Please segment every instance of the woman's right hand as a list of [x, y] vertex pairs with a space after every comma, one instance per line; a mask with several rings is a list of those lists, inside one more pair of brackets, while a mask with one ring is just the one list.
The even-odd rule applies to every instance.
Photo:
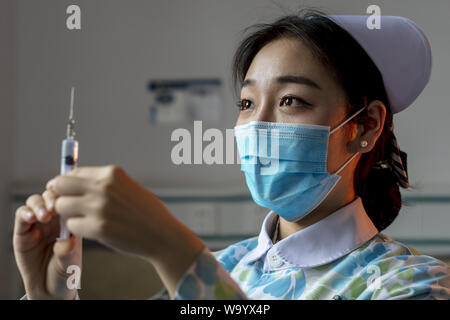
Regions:
[[23, 280], [26, 293], [28, 299], [75, 299], [78, 290], [68, 285], [68, 278], [74, 275], [73, 270], [67, 273], [67, 269], [71, 264], [79, 267], [79, 276], [81, 276], [82, 248], [82, 238], [73, 236], [67, 240], [56, 240], [60, 233], [59, 215], [55, 213], [54, 207], [56, 196], [52, 191], [47, 190], [41, 195], [35, 194], [28, 198], [25, 205], [20, 207], [16, 210], [13, 243], [15, 257], [18, 268]]

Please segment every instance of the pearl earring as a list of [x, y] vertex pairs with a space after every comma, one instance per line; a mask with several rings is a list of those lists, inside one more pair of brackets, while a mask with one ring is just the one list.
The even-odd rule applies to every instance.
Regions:
[[364, 141], [361, 141], [360, 146], [363, 148], [367, 147], [368, 143], [366, 140], [362, 140]]

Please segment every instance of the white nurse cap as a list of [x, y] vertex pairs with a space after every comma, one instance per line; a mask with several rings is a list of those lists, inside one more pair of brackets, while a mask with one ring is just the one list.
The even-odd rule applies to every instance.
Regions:
[[432, 64], [431, 46], [428, 40], [420, 28], [413, 22], [407, 18], [396, 16], [380, 16], [380, 29], [369, 29], [366, 22], [370, 16], [358, 15], [326, 15], [332, 20], [352, 35], [357, 42], [362, 46], [378, 68], [382, 76], [392, 113], [397, 113], [410, 106], [423, 90], [430, 79]]

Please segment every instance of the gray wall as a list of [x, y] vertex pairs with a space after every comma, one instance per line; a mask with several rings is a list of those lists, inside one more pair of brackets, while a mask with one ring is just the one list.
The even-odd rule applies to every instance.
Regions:
[[14, 139], [13, 130], [15, 105], [14, 68], [14, 7], [12, 2], [8, 1], [0, 1], [0, 149], [0, 255], [0, 299], [9, 297], [8, 293], [10, 286], [10, 271], [14, 264], [12, 252], [11, 232], [11, 228], [13, 221], [13, 212], [10, 211], [9, 204], [10, 184], [13, 178], [12, 170], [13, 166]]
[[[75, 113], [77, 121], [77, 137], [80, 142], [80, 165], [101, 165], [113, 163], [123, 166], [131, 176], [150, 187], [177, 187], [182, 188], [224, 186], [244, 186], [244, 181], [238, 166], [195, 166], [177, 167], [170, 162], [171, 141], [170, 135], [175, 126], [153, 127], [148, 122], [149, 94], [146, 90], [147, 80], [165, 78], [220, 77], [225, 83], [225, 104], [220, 123], [210, 125], [221, 129], [233, 127], [237, 113], [230, 85], [230, 62], [242, 29], [254, 23], [266, 21], [305, 4], [311, 4], [335, 14], [364, 14], [369, 4], [379, 4], [384, 15], [400, 15], [410, 18], [423, 28], [431, 42], [434, 58], [431, 82], [414, 104], [395, 118], [395, 127], [401, 148], [408, 153], [411, 182], [420, 189], [430, 185], [449, 191], [450, 179], [448, 138], [450, 134], [448, 96], [450, 73], [448, 32], [450, 28], [450, 0], [435, 0], [426, 3], [419, 0], [373, 1], [347, 0], [337, 1], [185, 0], [127, 0], [67, 1], [63, 0], [13, 1], [0, 0], [0, 104], [1, 108], [0, 127], [0, 204], [3, 220], [0, 224], [3, 232], [10, 225], [12, 212], [6, 209], [10, 180], [17, 186], [26, 185], [42, 186], [42, 192], [46, 181], [58, 173], [60, 144], [65, 133], [70, 87], [76, 86]], [[82, 31], [68, 31], [65, 27], [65, 7], [76, 2], [82, 8]], [[1, 249], [4, 255], [10, 247], [10, 234], [2, 233]], [[0, 283], [4, 283], [9, 271], [2, 266], [0, 273]], [[9, 297], [6, 291], [7, 286], [0, 286], [0, 297]], [[0, 261], [11, 261], [9, 256], [2, 255]]]
[[[151, 127], [148, 121], [149, 94], [146, 90], [146, 82], [151, 78], [220, 77], [229, 85], [230, 63], [241, 30], [252, 23], [265, 20], [300, 6], [301, 1], [278, 1], [281, 5], [268, 1], [155, 0], [149, 1], [76, 1], [82, 8], [82, 31], [72, 32], [65, 29], [65, 8], [73, 1], [18, 1], [17, 30], [17, 111], [17, 116], [14, 128], [17, 140], [13, 174], [16, 181], [45, 181], [58, 171], [59, 148], [68, 112], [69, 89], [73, 85], [77, 87], [76, 100], [77, 131], [80, 142], [80, 165], [98, 165], [112, 162], [122, 165], [136, 178], [152, 186], [179, 184], [186, 185], [233, 184], [242, 182], [242, 176], [236, 166], [196, 166], [176, 167], [168, 162], [171, 148], [170, 135], [174, 127]], [[450, 154], [447, 138], [450, 134], [447, 122], [450, 117], [450, 110], [447, 106], [450, 65], [447, 60], [450, 44], [448, 40], [450, 1], [442, 0], [426, 4], [418, 0], [398, 1], [309, 1], [315, 5], [327, 8], [330, 13], [343, 13], [364, 14], [368, 4], [380, 4], [383, 14], [407, 16], [424, 29], [434, 50], [434, 63], [431, 82], [413, 106], [396, 117], [396, 128], [400, 145], [409, 155], [409, 167], [413, 184], [449, 183], [450, 175], [447, 165]], [[220, 128], [232, 128], [237, 114], [231, 89], [227, 87], [222, 122], [216, 125]]]

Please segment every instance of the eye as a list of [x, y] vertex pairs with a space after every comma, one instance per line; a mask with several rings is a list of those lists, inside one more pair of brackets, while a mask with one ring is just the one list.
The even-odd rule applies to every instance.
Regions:
[[280, 102], [280, 106], [284, 106], [283, 105], [287, 106], [291, 106], [296, 107], [296, 106], [309, 107], [313, 105], [300, 98], [291, 96], [285, 96], [287, 97], [283, 97]]
[[240, 99], [242, 100], [238, 100], [238, 102], [236, 104], [238, 108], [238, 109], [242, 111], [250, 108], [252, 104], [253, 103], [249, 100], [245, 99]]

